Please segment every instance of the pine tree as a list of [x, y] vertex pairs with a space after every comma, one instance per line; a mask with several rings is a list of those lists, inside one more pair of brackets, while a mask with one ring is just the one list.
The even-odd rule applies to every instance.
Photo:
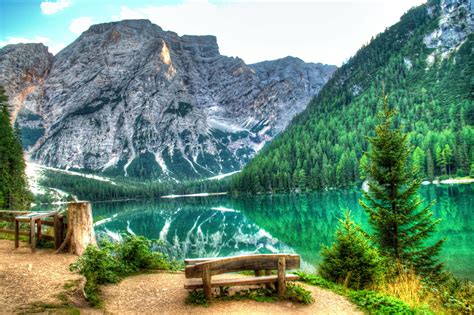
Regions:
[[425, 176], [425, 162], [426, 156], [422, 149], [420, 147], [416, 147], [416, 148], [413, 153], [412, 159], [413, 163], [413, 168], [417, 170], [422, 177]]
[[4, 87], [0, 87], [0, 208], [16, 209], [21, 210], [28, 209], [32, 200], [32, 196], [28, 189], [27, 179], [25, 173], [25, 163], [21, 144], [19, 134], [13, 130], [8, 109], [8, 99], [3, 88]]
[[380, 115], [381, 123], [375, 127], [375, 136], [368, 139], [371, 146], [368, 153], [368, 163], [366, 168], [369, 190], [363, 194], [363, 199], [359, 202], [369, 216], [369, 221], [374, 230], [374, 237], [377, 242], [382, 253], [386, 256], [401, 264], [410, 268], [414, 268], [417, 273], [426, 275], [430, 274], [435, 275], [441, 270], [442, 266], [436, 259], [444, 240], [440, 240], [430, 246], [425, 246], [425, 242], [434, 231], [439, 221], [432, 218], [431, 208], [433, 203], [423, 206], [418, 192], [422, 181], [416, 175], [416, 171], [408, 162], [410, 153], [406, 135], [402, 133], [401, 129], [393, 127], [394, 110], [390, 109], [386, 95], [383, 100], [383, 109]]
[[319, 268], [320, 274], [327, 279], [339, 283], [343, 283], [348, 287], [356, 289], [360, 289], [365, 288], [377, 283], [382, 277], [382, 258], [377, 249], [373, 247], [369, 238], [359, 225], [352, 220], [349, 212], [346, 212], [343, 220], [342, 219], [336, 232], [336, 238], [333, 244], [329, 247], [324, 247], [321, 252], [323, 260]]

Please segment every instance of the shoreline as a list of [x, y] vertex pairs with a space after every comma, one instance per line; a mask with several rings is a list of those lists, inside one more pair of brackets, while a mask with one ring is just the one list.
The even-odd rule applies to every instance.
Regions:
[[439, 185], [443, 184], [445, 185], [464, 184], [469, 184], [474, 183], [474, 178], [447, 178], [449, 179], [442, 180], [436, 179], [432, 181], [422, 181], [422, 185], [431, 185], [429, 184]]

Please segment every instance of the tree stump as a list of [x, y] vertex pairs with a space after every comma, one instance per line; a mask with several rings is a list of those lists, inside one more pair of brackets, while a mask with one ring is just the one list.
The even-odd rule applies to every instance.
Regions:
[[95, 233], [93, 227], [93, 223], [92, 208], [90, 202], [77, 202], [68, 204], [68, 224], [66, 237], [63, 243], [56, 252], [60, 251], [67, 245], [69, 245], [69, 252], [81, 256], [88, 245], [91, 244], [96, 245]]

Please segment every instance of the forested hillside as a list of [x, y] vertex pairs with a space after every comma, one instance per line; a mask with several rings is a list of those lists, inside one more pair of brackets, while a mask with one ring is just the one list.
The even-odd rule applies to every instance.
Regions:
[[391, 105], [399, 112], [397, 124], [401, 124], [413, 148], [411, 162], [419, 166], [421, 177], [432, 179], [438, 176], [465, 176], [474, 171], [473, 158], [474, 128], [473, 84], [474, 70], [472, 22], [467, 1], [458, 1], [453, 5], [432, 0], [426, 4], [408, 11], [400, 21], [373, 39], [336, 72], [334, 76], [313, 100], [305, 111], [294, 119], [289, 128], [261, 151], [256, 157], [232, 182], [233, 190], [251, 192], [270, 191], [313, 190], [350, 185], [364, 178], [359, 172], [360, 166], [367, 158], [363, 155], [368, 147], [367, 136], [372, 135], [382, 92], [388, 94]]

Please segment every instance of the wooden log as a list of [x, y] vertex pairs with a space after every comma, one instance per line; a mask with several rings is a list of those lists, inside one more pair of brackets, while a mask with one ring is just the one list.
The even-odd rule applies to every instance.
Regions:
[[204, 293], [206, 300], [210, 301], [212, 297], [211, 276], [211, 272], [210, 274], [209, 266], [206, 266], [203, 271], [202, 276], [202, 280]]
[[91, 204], [88, 202], [77, 202], [68, 204], [67, 218], [68, 216], [68, 230], [66, 238], [56, 252], [61, 251], [67, 244], [69, 247], [69, 252], [81, 256], [88, 245], [95, 245], [97, 244], [93, 227], [93, 221]]
[[285, 258], [281, 256], [278, 260], [278, 280], [277, 284], [278, 288], [278, 295], [280, 298], [284, 297], [286, 289], [286, 265]]

